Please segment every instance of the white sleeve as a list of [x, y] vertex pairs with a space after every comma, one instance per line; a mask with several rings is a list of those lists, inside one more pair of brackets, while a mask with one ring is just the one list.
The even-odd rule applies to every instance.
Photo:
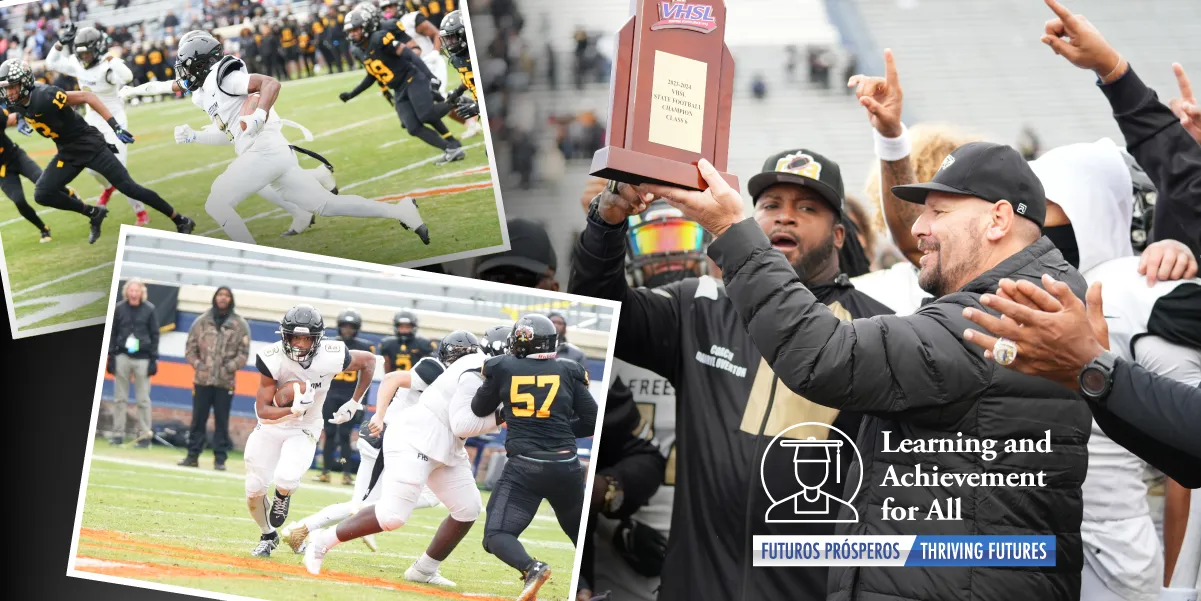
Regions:
[[58, 44], [53, 44], [46, 58], [45, 62], [47, 70], [64, 74], [73, 77], [78, 77], [78, 75], [75, 62], [71, 60], [72, 56], [64, 51], [57, 48]]
[[232, 145], [232, 142], [227, 134], [218, 130], [215, 126], [211, 124], [196, 132], [196, 142], [203, 145], [220, 146]]
[[242, 69], [227, 74], [224, 79], [220, 81], [220, 89], [228, 95], [239, 96], [249, 95], [249, 82], [250, 76], [248, 72]]
[[477, 417], [473, 412], [471, 407], [476, 391], [482, 386], [483, 378], [478, 372], [468, 372], [461, 375], [451, 400], [449, 408], [450, 425], [455, 435], [461, 438], [470, 438], [498, 430], [495, 417], [492, 413], [483, 417]]
[[1136, 362], [1148, 370], [1160, 375], [1182, 382], [1191, 386], [1201, 386], [1201, 351], [1169, 342], [1158, 336], [1148, 335], [1137, 338], [1132, 349]]
[[127, 84], [134, 79], [132, 72], [122, 59], [115, 56], [108, 60], [110, 66], [109, 75], [111, 76], [110, 83], [119, 87]]

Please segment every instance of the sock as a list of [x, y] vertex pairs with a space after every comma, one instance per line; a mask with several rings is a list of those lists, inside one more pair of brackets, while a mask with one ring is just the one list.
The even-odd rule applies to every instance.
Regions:
[[426, 143], [443, 151], [449, 147], [448, 141], [444, 139], [436, 132], [427, 127], [422, 127], [412, 134]]
[[275, 498], [276, 498], [282, 501], [287, 499], [289, 495], [281, 494], [279, 490], [280, 489], [276, 489], [274, 495], [275, 493]]
[[320, 545], [328, 550], [341, 543], [337, 536], [336, 528], [329, 528], [319, 532], [314, 538], [314, 542]]
[[430, 575], [435, 573], [439, 568], [441, 561], [436, 560], [423, 553], [421, 557], [415, 562], [414, 567], [419, 571], [424, 574]]
[[352, 515], [357, 511], [358, 507], [356, 502], [351, 501], [328, 506], [317, 513], [302, 520], [302, 524], [306, 526], [310, 532], [338, 523], [346, 519]]
[[131, 198], [127, 197], [127, 199], [132, 209], [134, 210], [135, 214], [147, 211], [146, 210], [145, 205], [141, 202]]
[[259, 496], [251, 497], [247, 497], [247, 504], [253, 519], [259, 526], [262, 534], [270, 534], [275, 532], [275, 529], [269, 524], [267, 515], [269, 510], [266, 502], [266, 498], [263, 494]]
[[490, 536], [488, 543], [487, 550], [508, 565], [523, 573], [531, 567], [534, 560], [528, 554], [515, 536], [505, 533], [500, 533]]

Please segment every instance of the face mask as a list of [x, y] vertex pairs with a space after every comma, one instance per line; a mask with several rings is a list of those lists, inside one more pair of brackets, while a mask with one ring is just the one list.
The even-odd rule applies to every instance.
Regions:
[[1062, 226], [1048, 227], [1043, 228], [1043, 234], [1050, 239], [1059, 250], [1069, 264], [1076, 268], [1079, 268], [1080, 257], [1074, 230], [1072, 224]]
[[644, 280], [644, 286], [651, 289], [656, 288], [691, 277], [696, 277], [696, 274], [691, 271], [685, 270], [669, 270], [651, 276]]

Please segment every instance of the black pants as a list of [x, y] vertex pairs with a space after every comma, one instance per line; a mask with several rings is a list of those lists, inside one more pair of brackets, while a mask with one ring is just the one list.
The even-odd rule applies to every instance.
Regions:
[[[327, 397], [323, 407], [324, 426], [325, 438], [323, 450], [323, 471], [328, 473], [335, 462], [334, 455], [336, 450], [340, 450], [340, 456], [344, 462], [344, 466], [349, 464], [352, 449], [350, 441], [351, 435], [358, 427], [362, 420], [363, 412], [359, 411], [350, 421], [342, 424], [333, 424], [328, 421], [333, 418], [335, 413], [348, 399], [335, 400], [331, 397]], [[344, 472], [348, 469], [344, 467]]]
[[337, 56], [333, 47], [326, 43], [318, 44], [318, 49], [330, 72], [335, 70], [339, 73], [343, 72], [343, 65], [341, 59]]
[[27, 202], [20, 177], [22, 176], [36, 183], [42, 174], [42, 169], [19, 147], [14, 146], [7, 163], [0, 164], [0, 190], [16, 205], [19, 212], [23, 217], [41, 231], [45, 230], [46, 226], [37, 214], [36, 210]]
[[550, 503], [563, 530], [575, 545], [579, 528], [584, 497], [586, 470], [574, 455], [569, 461], [549, 461], [513, 455], [507, 462], [497, 485], [489, 498], [483, 544], [484, 548], [515, 569], [523, 572], [532, 561], [517, 538], [531, 523], [543, 499]]
[[406, 131], [430, 145], [443, 150], [460, 147], [462, 143], [454, 138], [443, 122], [430, 87], [430, 79], [423, 73], [417, 72], [405, 88], [394, 94], [396, 112]]
[[[78, 176], [84, 168], [91, 169], [104, 177], [120, 192], [128, 197], [138, 201], [173, 219], [177, 217], [173, 207], [155, 192], [138, 184], [101, 137], [98, 143], [91, 140], [82, 140], [81, 145], [96, 145], [97, 149], [82, 151], [76, 148], [60, 149], [60, 153], [52, 159], [35, 185], [35, 203], [56, 208], [79, 211], [73, 206], [77, 203], [83, 205], [78, 199], [72, 200], [65, 187]], [[65, 149], [73, 158], [65, 159], [61, 158]]]
[[214, 417], [214, 431], [212, 447], [216, 463], [224, 463], [228, 452], [232, 447], [228, 427], [233, 391], [227, 388], [211, 386], [196, 386], [194, 390], [192, 419], [188, 447], [188, 456], [195, 458], [201, 455], [205, 447], [207, 423], [211, 408]]

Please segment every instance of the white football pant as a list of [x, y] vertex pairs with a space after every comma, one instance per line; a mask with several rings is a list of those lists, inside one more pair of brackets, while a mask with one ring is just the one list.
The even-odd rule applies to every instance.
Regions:
[[427, 485], [437, 498], [448, 508], [453, 519], [462, 522], [471, 522], [477, 519], [482, 509], [482, 498], [468, 462], [450, 466], [429, 458], [400, 438], [384, 436], [385, 468], [376, 487], [381, 488], [379, 500], [375, 504], [376, 519], [385, 532], [402, 527], [421, 500], [423, 488]]
[[440, 81], [439, 92], [444, 98], [447, 94], [447, 65], [445, 59], [441, 53], [436, 52], [428, 55], [422, 55], [422, 59], [425, 64]]
[[[105, 120], [97, 113], [89, 108], [85, 116], [85, 122], [97, 128], [104, 137], [107, 143], [115, 146], [118, 150], [117, 157], [122, 165], [128, 167], [128, 147], [118, 139], [115, 133]], [[88, 171], [104, 189], [111, 187], [111, 183], [100, 174], [89, 169]], [[144, 204], [127, 196], [126, 198], [136, 214], [145, 211]], [[122, 112], [111, 112], [122, 127], [128, 129], [128, 123], [126, 115]]]
[[284, 200], [308, 212], [324, 216], [376, 217], [399, 220], [412, 230], [424, 224], [412, 199], [405, 199], [395, 205], [380, 203], [356, 195], [335, 195], [324, 187], [314, 175], [300, 166], [294, 152], [289, 148], [287, 140], [277, 130], [259, 133], [259, 139], [246, 151], [237, 157], [213, 183], [205, 207], [206, 211], [221, 227], [231, 240], [254, 244], [254, 239], [235, 207], [247, 198], [269, 187]]
[[273, 482], [278, 489], [293, 492], [299, 487], [303, 476], [312, 464], [319, 435], [291, 425], [285, 426], [277, 424], [259, 424], [248, 438], [245, 446], [244, 457], [246, 474], [245, 481], [246, 497], [265, 496]]

